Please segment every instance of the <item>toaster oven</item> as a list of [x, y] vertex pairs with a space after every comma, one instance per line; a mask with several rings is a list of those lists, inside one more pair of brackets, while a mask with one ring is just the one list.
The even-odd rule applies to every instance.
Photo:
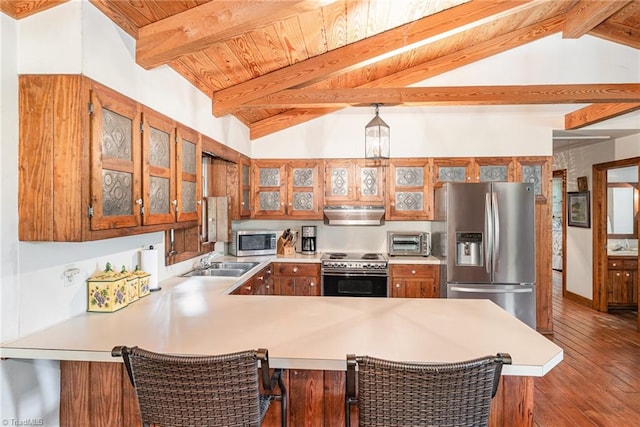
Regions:
[[406, 231], [400, 232], [388, 231], [387, 234], [388, 254], [391, 256], [430, 256], [431, 252], [431, 241], [429, 232], [414, 231], [416, 232]]

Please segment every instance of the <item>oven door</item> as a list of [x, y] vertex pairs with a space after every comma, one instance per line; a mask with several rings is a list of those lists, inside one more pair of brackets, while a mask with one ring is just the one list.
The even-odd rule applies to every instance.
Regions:
[[388, 276], [384, 275], [372, 275], [368, 273], [330, 273], [322, 275], [322, 296], [329, 296], [371, 297], [388, 297]]

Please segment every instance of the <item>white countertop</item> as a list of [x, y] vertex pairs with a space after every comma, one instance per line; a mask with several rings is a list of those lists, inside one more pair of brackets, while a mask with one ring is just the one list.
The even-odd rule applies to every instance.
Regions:
[[459, 361], [505, 351], [513, 357], [513, 365], [504, 367], [504, 375], [543, 376], [563, 359], [562, 349], [494, 304], [486, 300], [256, 296], [227, 295], [231, 290], [274, 258], [268, 259], [241, 278], [177, 277], [161, 282], [162, 289], [114, 313], [85, 313], [36, 333], [4, 343], [0, 348], [0, 357], [37, 359], [100, 361], [120, 361], [109, 354], [115, 345], [139, 346], [154, 351], [178, 354], [219, 354], [260, 347], [268, 348], [273, 368], [344, 370], [346, 353], [366, 354], [393, 360], [442, 362]]

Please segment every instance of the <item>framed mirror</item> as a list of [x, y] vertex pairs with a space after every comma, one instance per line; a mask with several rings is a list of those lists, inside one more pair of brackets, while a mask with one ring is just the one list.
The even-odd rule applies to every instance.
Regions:
[[607, 230], [608, 238], [616, 239], [637, 238], [638, 234], [637, 226], [638, 204], [638, 166], [631, 166], [629, 167], [611, 169], [607, 171]]

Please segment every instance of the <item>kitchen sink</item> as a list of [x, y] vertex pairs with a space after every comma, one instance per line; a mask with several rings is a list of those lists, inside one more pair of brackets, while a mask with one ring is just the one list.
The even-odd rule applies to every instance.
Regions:
[[259, 264], [258, 262], [214, 262], [206, 267], [193, 270], [183, 275], [188, 277], [193, 276], [230, 277], [237, 277], [241, 276], [248, 271]]

